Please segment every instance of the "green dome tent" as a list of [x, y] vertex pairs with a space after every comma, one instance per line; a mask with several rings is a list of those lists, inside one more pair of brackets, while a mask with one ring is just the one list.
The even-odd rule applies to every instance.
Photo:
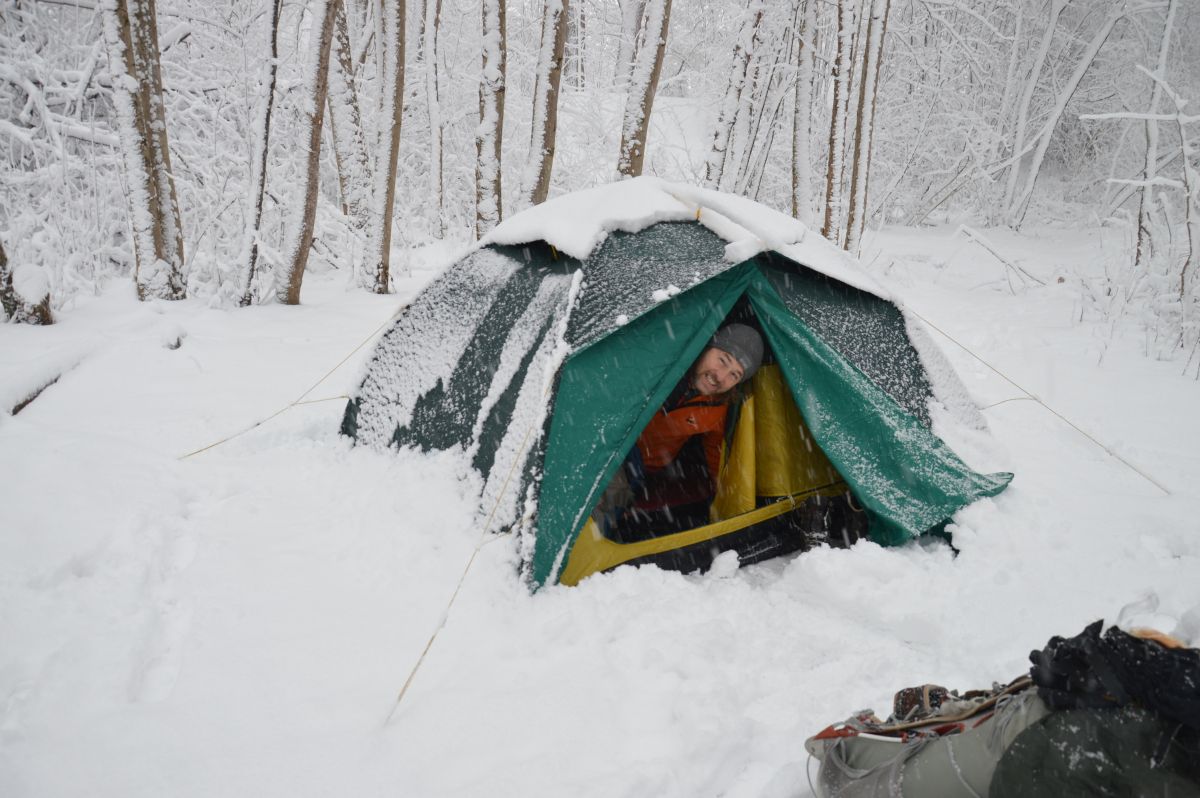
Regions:
[[[933, 391], [900, 309], [840, 251], [793, 220], [746, 199], [642, 177], [558, 198], [511, 218], [446, 271], [402, 310], [368, 362], [365, 378], [346, 409], [341, 431], [362, 445], [464, 451], [484, 481], [478, 521], [489, 530], [519, 533], [525, 576], [533, 586], [573, 582], [626, 561], [671, 564], [670, 552], [703, 549], [709, 556], [752, 539], [744, 560], [762, 558], [762, 540], [746, 538], [746, 530], [793, 509], [809, 496], [848, 491], [866, 514], [870, 540], [892, 546], [937, 529], [967, 503], [1003, 491], [1012, 475], [974, 473], [931, 430], [929, 404]], [[734, 313], [760, 327], [780, 386], [774, 401], [757, 381], [751, 395], [765, 420], [773, 400], [787, 434], [758, 434], [759, 446], [784, 444], [783, 459], [819, 447], [824, 470], [808, 465], [809, 483], [763, 491], [707, 524], [633, 543], [606, 540], [588, 517], [639, 434], [718, 328]], [[761, 453], [737, 461], [740, 477], [760, 486], [778, 480]], [[756, 414], [742, 412], [725, 467], [731, 469], [745, 429]]]

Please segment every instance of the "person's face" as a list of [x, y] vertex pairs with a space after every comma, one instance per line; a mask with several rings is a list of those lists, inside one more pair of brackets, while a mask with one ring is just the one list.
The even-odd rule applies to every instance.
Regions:
[[730, 390], [740, 382], [744, 373], [741, 365], [733, 356], [721, 349], [710, 347], [701, 356], [693, 369], [692, 380], [693, 387], [701, 394], [707, 396], [721, 394]]

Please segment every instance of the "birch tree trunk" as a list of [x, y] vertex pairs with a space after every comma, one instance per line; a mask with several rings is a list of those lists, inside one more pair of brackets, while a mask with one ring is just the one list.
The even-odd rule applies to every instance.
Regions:
[[1159, 129], [1155, 118], [1161, 98], [1163, 82], [1167, 77], [1167, 59], [1177, 0], [1170, 0], [1166, 14], [1157, 67], [1149, 107], [1149, 116], [1145, 122], [1145, 133], [1146, 149], [1143, 174], [1144, 184], [1141, 189], [1138, 213], [1138, 224], [1135, 254], [1135, 268], [1145, 268], [1153, 249], [1153, 237], [1151, 227], [1151, 218], [1154, 206], [1154, 182], [1157, 176]]
[[482, 0], [482, 78], [479, 91], [479, 125], [476, 137], [476, 209], [475, 234], [478, 239], [502, 220], [501, 152], [506, 81], [506, 41], [505, 0]]
[[172, 171], [163, 98], [154, 0], [103, 0], [101, 6], [123, 157], [123, 165], [127, 180], [135, 259], [135, 281], [139, 298], [180, 299], [185, 296], [184, 253], [181, 223]]
[[440, 100], [438, 38], [440, 34], [442, 0], [426, 0], [423, 49], [426, 72], [426, 89], [430, 134], [430, 191], [436, 199], [436, 212], [435, 231], [438, 238], [444, 236], [444, 205], [445, 201], [443, 145], [444, 135]]
[[246, 261], [244, 268], [239, 303], [243, 307], [249, 306], [253, 300], [254, 284], [257, 268], [261, 223], [266, 190], [267, 161], [268, 157], [271, 123], [278, 67], [278, 33], [282, 0], [273, 0], [271, 16], [269, 22], [269, 46], [270, 58], [265, 67], [260, 86], [261, 110], [254, 127], [255, 145], [252, 167], [252, 220], [247, 234]]
[[759, 4], [746, 19], [740, 30], [734, 49], [732, 63], [723, 100], [720, 105], [712, 139], [712, 146], [705, 165], [705, 185], [714, 188], [720, 187], [737, 117], [742, 104], [742, 96], [748, 80], [750, 63], [763, 15], [763, 7]]
[[314, 234], [314, 224], [319, 191], [319, 167], [323, 121], [328, 83], [329, 61], [336, 9], [340, 0], [316, 0], [311, 7], [314, 23], [309, 42], [309, 60], [304, 73], [304, 91], [305, 112], [308, 117], [307, 165], [302, 191], [303, 201], [291, 226], [290, 245], [285, 261], [285, 278], [279, 298], [284, 304], [299, 305], [301, 286]]
[[860, 46], [861, 60], [860, 86], [857, 105], [851, 182], [847, 214], [845, 249], [853, 254], [858, 254], [867, 213], [867, 185], [873, 134], [874, 115], [880, 65], [882, 58], [886, 22], [890, 4], [889, 0], [871, 0], [866, 38]]
[[374, 171], [373, 212], [371, 216], [368, 255], [368, 288], [379, 295], [388, 293], [390, 285], [390, 258], [396, 178], [403, 109], [405, 54], [405, 0], [385, 0], [383, 11], [385, 36], [383, 43], [385, 78], [382, 88], [382, 104], [379, 117], [380, 122], [378, 160]]
[[825, 187], [825, 205], [822, 235], [832, 241], [838, 241], [842, 210], [842, 181], [846, 127], [846, 98], [849, 87], [849, 34], [850, 27], [847, 23], [845, 5], [848, 0], [836, 0], [836, 50], [832, 83], [833, 91]]
[[535, 205], [544, 202], [548, 195], [555, 148], [558, 101], [569, 15], [568, 0], [546, 0], [542, 26], [542, 33], [534, 87], [530, 153], [525, 182], [525, 205]]
[[642, 171], [648, 127], [663, 60], [670, 19], [671, 0], [648, 0], [644, 19], [642, 45], [637, 54], [627, 97], [622, 126], [622, 137], [617, 165], [618, 174], [628, 177], [639, 176]]
[[13, 270], [9, 265], [2, 243], [0, 243], [0, 307], [10, 320], [19, 323], [28, 323], [42, 325], [48, 325], [54, 323], [50, 307], [50, 298], [48, 290], [41, 297], [31, 301], [14, 284]]
[[792, 215], [807, 226], [811, 226], [814, 221], [812, 198], [811, 135], [813, 73], [813, 37], [815, 33], [815, 0], [799, 0], [795, 15], [799, 20], [798, 66], [793, 109], [793, 131], [791, 155], [791, 177]]
[[354, 58], [349, 34], [346, 10], [342, 2], [338, 2], [334, 20], [333, 55], [330, 61], [329, 89], [327, 99], [333, 145], [344, 212], [350, 219], [352, 228], [361, 232], [365, 230], [369, 221], [372, 191], [372, 171], [354, 78]]

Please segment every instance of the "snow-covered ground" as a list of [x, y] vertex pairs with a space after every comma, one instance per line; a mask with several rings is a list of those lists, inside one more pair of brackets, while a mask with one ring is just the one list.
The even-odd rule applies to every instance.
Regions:
[[[960, 512], [954, 534], [958, 556], [940, 542], [887, 550], [868, 543], [697, 576], [628, 568], [530, 596], [516, 576], [513, 540], [481, 538], [471, 522], [477, 485], [456, 458], [352, 449], [337, 433], [346, 394], [354, 388], [373, 337], [434, 270], [416, 271], [388, 298], [345, 290], [341, 275], [310, 275], [300, 308], [210, 309], [197, 302], [137, 303], [128, 285], [65, 308], [52, 328], [0, 325], [0, 406], [4, 411], [58, 375], [58, 380], [17, 415], [0, 414], [0, 795], [10, 798], [72, 796], [807, 796], [805, 737], [865, 706], [886, 713], [896, 688], [932, 681], [963, 689], [1007, 680], [1027, 669], [1028, 651], [1142, 600], [1125, 619], [1200, 639], [1200, 387], [1177, 361], [1154, 361], [1134, 324], [1105, 322], [1081, 303], [1080, 284], [1103, 270], [1106, 231], [1041, 230], [1023, 236], [987, 231], [989, 242], [1046, 286], [1014, 276], [980, 245], [949, 229], [887, 231], [867, 241], [871, 274], [925, 321], [985, 414], [992, 436], [954, 442], [975, 466], [1015, 471], [1009, 491]], [[413, 676], [430, 635], [441, 630]]]

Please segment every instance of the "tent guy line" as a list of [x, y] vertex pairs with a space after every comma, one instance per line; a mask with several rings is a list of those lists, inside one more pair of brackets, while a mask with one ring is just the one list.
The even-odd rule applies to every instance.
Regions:
[[1026, 389], [1006, 374], [909, 306], [906, 306], [906, 310], [959, 347], [1010, 384], [1026, 395], [1021, 397], [1013, 397], [992, 404], [980, 409], [985, 410], [1013, 401], [1032, 401], [1041, 406], [1101, 449], [1160, 490], [1166, 495], [1172, 495], [1172, 491], [1107, 445], [1080, 427], [1061, 413], [1048, 405], [1035, 394]]
[[536, 425], [530, 423], [525, 432], [518, 454], [505, 477], [504, 483], [489, 513], [480, 535], [465, 565], [454, 590], [440, 615], [439, 622], [409, 673], [382, 725], [386, 727], [400, 706], [432, 646], [448, 621], [449, 614], [459, 595], [466, 578], [480, 550], [488, 543], [503, 536], [511, 534], [511, 530], [501, 533], [487, 534], [506, 489], [520, 462], [520, 453], [523, 452]]
[[[233, 434], [199, 449], [180, 456], [177, 460], [184, 460], [217, 447], [251, 431], [299, 405], [315, 404], [335, 400], [346, 400], [350, 397], [345, 395], [309, 400], [303, 399], [375, 337], [385, 326], [391, 322], [408, 306], [406, 305], [394, 311], [365, 338], [319, 379], [295, 399], [268, 416]], [[452, 608], [478, 553], [486, 543], [502, 536], [498, 535], [487, 536], [486, 531], [499, 504], [499, 497], [488, 515], [488, 523], [483, 526], [485, 532], [476, 543], [465, 565], [454, 590], [441, 613], [439, 622], [408, 675], [392, 707], [384, 721], [385, 726], [389, 723], [402, 702], [417, 673], [438, 636], [445, 626]], [[521, 448], [525, 448], [535, 425], [530, 425], [526, 432]], [[519, 459], [514, 461], [505, 480], [506, 486], [516, 469]]]
[[388, 317], [376, 327], [335, 365], [295, 399], [266, 417], [255, 422], [239, 431], [208, 445], [179, 456], [176, 460], [184, 460], [217, 447], [251, 431], [298, 405], [312, 404], [339, 399], [347, 399], [345, 395], [305, 401], [305, 397], [348, 361], [352, 356], [365, 346], [407, 307], [407, 304], [389, 313]]

